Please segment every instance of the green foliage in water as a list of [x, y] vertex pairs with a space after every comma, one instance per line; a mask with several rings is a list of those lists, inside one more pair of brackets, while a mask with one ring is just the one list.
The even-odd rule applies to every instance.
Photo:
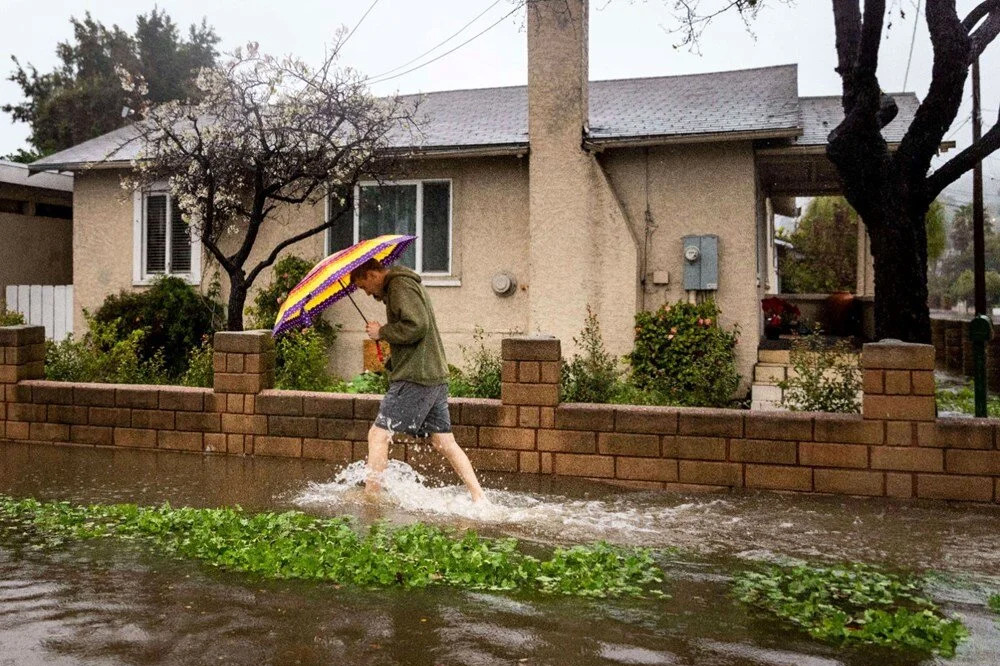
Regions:
[[514, 539], [485, 539], [470, 531], [461, 534], [419, 523], [394, 529], [379, 523], [360, 533], [349, 518], [324, 519], [297, 512], [249, 514], [238, 508], [206, 509], [138, 506], [133, 504], [87, 505], [20, 499], [0, 495], [0, 522], [43, 537], [48, 544], [58, 545], [64, 541], [108, 537], [149, 542], [173, 555], [198, 559], [214, 566], [268, 577], [316, 580], [364, 586], [397, 586], [417, 588], [435, 585], [502, 591], [529, 591], [590, 597], [661, 596], [662, 573], [648, 549], [622, 549], [602, 543], [557, 550], [545, 561], [520, 552]]
[[990, 596], [988, 600], [988, 604], [991, 609], [998, 614], [1000, 614], [1000, 594], [995, 594]]
[[768, 611], [808, 632], [812, 637], [838, 644], [862, 643], [932, 652], [948, 657], [953, 657], [957, 644], [969, 634], [960, 620], [945, 617], [933, 602], [921, 595], [922, 581], [917, 578], [886, 573], [867, 565], [848, 564], [841, 566], [794, 566], [767, 565], [759, 570], [742, 572], [734, 579], [734, 594], [741, 601]]

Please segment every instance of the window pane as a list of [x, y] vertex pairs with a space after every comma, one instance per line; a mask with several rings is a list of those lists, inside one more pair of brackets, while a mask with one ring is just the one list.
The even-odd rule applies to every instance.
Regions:
[[182, 218], [181, 212], [173, 201], [171, 211], [171, 273], [189, 273], [191, 269], [191, 255], [192, 251], [189, 228]]
[[450, 271], [449, 260], [450, 239], [449, 235], [450, 199], [450, 182], [424, 182], [423, 187], [423, 207], [422, 250], [423, 258], [422, 271], [427, 272], [446, 272]]
[[148, 195], [146, 199], [146, 273], [160, 273], [165, 271], [166, 243], [166, 231], [167, 199], [166, 195]]
[[[385, 234], [405, 234], [414, 235], [416, 231], [416, 185], [391, 185], [389, 186], [368, 186], [361, 188], [361, 200], [359, 210], [359, 231], [360, 239], [368, 239]], [[412, 244], [403, 255], [399, 262], [411, 268], [415, 268], [415, 244]]]
[[[348, 214], [342, 214], [330, 229], [330, 246], [328, 249], [330, 254], [337, 252], [351, 246], [354, 242], [353, 235], [353, 218], [349, 209]], [[332, 213], [337, 210], [337, 204], [330, 203], [329, 209]]]

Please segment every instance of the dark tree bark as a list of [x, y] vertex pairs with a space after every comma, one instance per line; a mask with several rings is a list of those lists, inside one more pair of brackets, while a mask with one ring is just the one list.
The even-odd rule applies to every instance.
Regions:
[[845, 197], [857, 211], [868, 229], [875, 266], [875, 313], [877, 337], [917, 342], [930, 342], [930, 320], [927, 299], [927, 245], [925, 218], [930, 205], [943, 188], [972, 168], [976, 161], [1000, 148], [1000, 120], [979, 140], [929, 176], [930, 163], [958, 112], [970, 64], [1000, 32], [1000, 0], [984, 0], [963, 20], [958, 17], [954, 0], [927, 0], [925, 13], [934, 51], [932, 83], [897, 151], [892, 153], [880, 132], [896, 115], [895, 102], [882, 92], [876, 75], [885, 8], [885, 0], [865, 0], [863, 14], [859, 0], [833, 0], [839, 75], [842, 79], [844, 120], [829, 136], [827, 154], [838, 170]]

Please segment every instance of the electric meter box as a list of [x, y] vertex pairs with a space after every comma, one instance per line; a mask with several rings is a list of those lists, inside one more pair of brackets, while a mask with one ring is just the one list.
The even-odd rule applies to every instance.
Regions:
[[718, 289], [718, 269], [719, 265], [718, 244], [718, 235], [699, 235], [697, 236], [686, 236], [682, 238], [684, 272], [683, 277], [684, 290], [713, 291]]

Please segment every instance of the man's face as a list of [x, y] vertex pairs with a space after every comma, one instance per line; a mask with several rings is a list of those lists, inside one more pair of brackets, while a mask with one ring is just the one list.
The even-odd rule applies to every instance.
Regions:
[[378, 299], [382, 297], [383, 283], [383, 279], [384, 275], [378, 271], [370, 271], [362, 277], [356, 280], [354, 283], [368, 295]]

